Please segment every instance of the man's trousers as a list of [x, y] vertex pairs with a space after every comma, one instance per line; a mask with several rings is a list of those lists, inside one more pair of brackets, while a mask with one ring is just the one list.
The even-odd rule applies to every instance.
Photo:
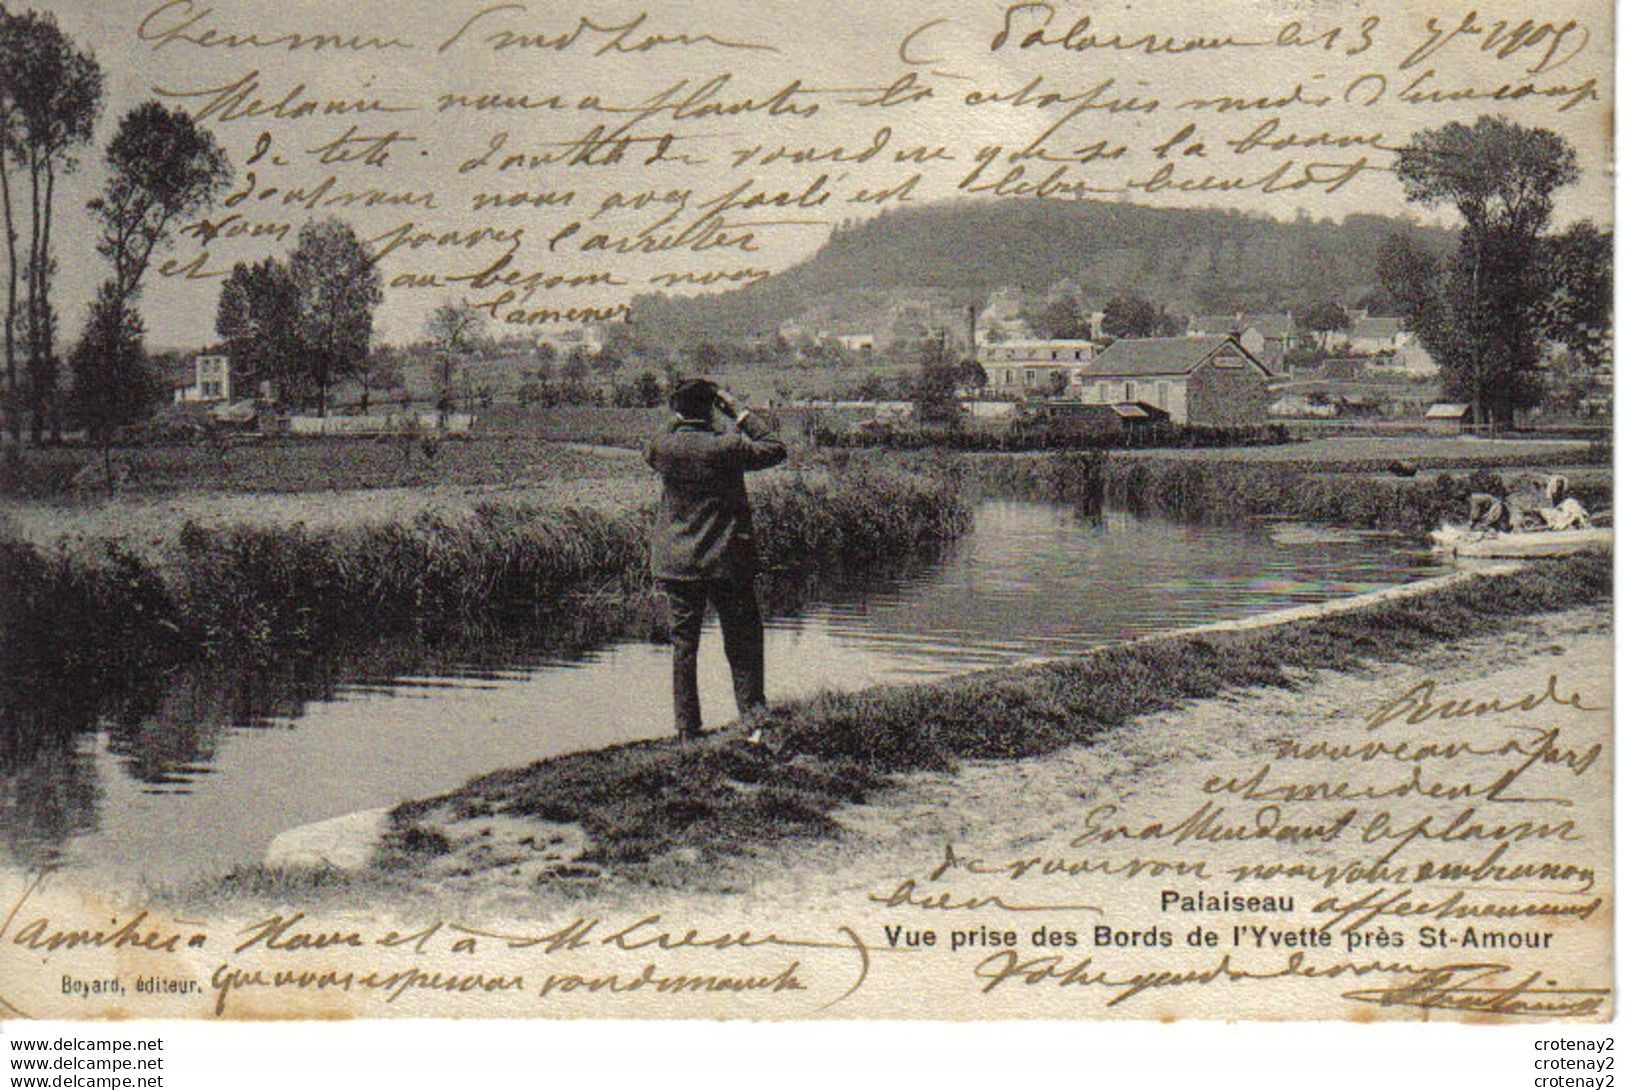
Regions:
[[698, 735], [702, 723], [697, 674], [697, 656], [707, 600], [716, 607], [721, 627], [725, 654], [731, 671], [736, 701], [741, 718], [765, 708], [763, 630], [753, 582], [747, 574], [735, 578], [709, 581], [663, 580], [662, 585], [667, 597], [673, 653], [673, 689], [676, 729], [681, 736]]

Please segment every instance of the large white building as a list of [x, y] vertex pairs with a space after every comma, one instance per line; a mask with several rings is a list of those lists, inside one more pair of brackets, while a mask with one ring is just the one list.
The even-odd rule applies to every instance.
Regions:
[[232, 377], [229, 357], [224, 355], [199, 355], [194, 360], [193, 373], [189, 381], [176, 386], [173, 391], [173, 399], [176, 404], [230, 401], [232, 397]]
[[1096, 348], [1093, 342], [1085, 340], [1022, 340], [985, 344], [979, 347], [978, 360], [987, 375], [989, 391], [999, 396], [1010, 397], [1038, 396], [1056, 392], [1074, 383], [1083, 370], [1095, 357]]

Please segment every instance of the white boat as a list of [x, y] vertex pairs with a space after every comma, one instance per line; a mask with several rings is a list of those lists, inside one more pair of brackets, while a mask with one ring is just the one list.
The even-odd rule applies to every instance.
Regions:
[[1451, 525], [1432, 533], [1435, 552], [1450, 556], [1481, 558], [1529, 558], [1558, 557], [1591, 553], [1608, 554], [1612, 551], [1612, 528], [1601, 527], [1556, 531], [1499, 532], [1466, 530]]

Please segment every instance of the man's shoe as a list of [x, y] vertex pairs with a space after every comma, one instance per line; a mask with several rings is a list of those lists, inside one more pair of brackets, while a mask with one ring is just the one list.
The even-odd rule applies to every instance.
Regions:
[[762, 727], [757, 727], [749, 732], [744, 741], [751, 746], [756, 747], [769, 756], [777, 758], [783, 756], [785, 742], [782, 731], [769, 729]]

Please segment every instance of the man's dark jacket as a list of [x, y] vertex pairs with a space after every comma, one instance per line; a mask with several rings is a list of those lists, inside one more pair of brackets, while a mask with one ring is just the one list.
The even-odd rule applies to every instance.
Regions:
[[753, 525], [743, 473], [776, 465], [785, 460], [787, 449], [766, 424], [751, 414], [743, 413], [734, 429], [719, 433], [707, 422], [679, 418], [645, 449], [646, 460], [663, 478], [663, 492], [652, 540], [652, 569], [656, 579], [694, 581], [728, 578], [753, 572], [756, 560]]

